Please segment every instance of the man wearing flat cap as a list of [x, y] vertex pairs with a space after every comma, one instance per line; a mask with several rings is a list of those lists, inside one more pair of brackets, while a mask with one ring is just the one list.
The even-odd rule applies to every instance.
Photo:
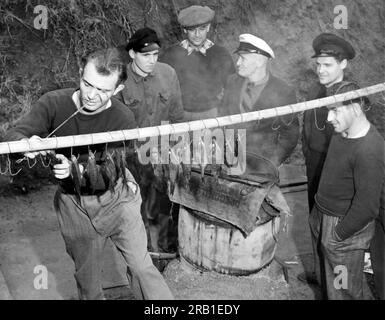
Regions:
[[185, 121], [197, 120], [216, 117], [219, 103], [227, 77], [234, 72], [234, 67], [232, 58], [225, 48], [213, 43], [207, 37], [215, 12], [207, 6], [202, 6], [194, 5], [180, 11], [178, 15], [178, 21], [182, 27], [187, 39], [167, 49], [161, 57], [161, 61], [170, 65], [176, 70], [180, 82], [185, 113]]
[[[379, 213], [385, 174], [385, 144], [384, 140], [377, 130], [366, 118], [365, 111], [369, 102], [367, 98], [358, 98], [327, 106], [327, 120], [332, 126], [336, 134], [332, 136], [315, 198], [315, 202], [309, 218], [313, 247], [318, 248], [317, 252], [320, 262], [316, 269], [317, 279], [328, 299], [339, 300], [352, 299], [361, 300], [365, 298], [363, 287], [364, 279], [364, 253], [368, 249], [375, 230], [375, 221]], [[352, 82], [346, 82], [333, 93], [339, 94], [360, 89], [358, 85]]]
[[[307, 100], [312, 100], [334, 95], [337, 90], [346, 83], [344, 72], [348, 64], [348, 60], [354, 59], [355, 51], [351, 44], [342, 38], [330, 33], [322, 33], [314, 39], [313, 43], [314, 55], [311, 57], [316, 59], [317, 70], [316, 71], [319, 78], [319, 82], [314, 88], [310, 89]], [[330, 141], [333, 134], [333, 126], [327, 122], [327, 117], [328, 111], [326, 107], [321, 108], [305, 111], [304, 115], [302, 137], [302, 148], [305, 159], [308, 189], [308, 204], [310, 213], [314, 205], [314, 197], [317, 192], [320, 177]], [[317, 283], [314, 272], [310, 271], [299, 275], [299, 279], [313, 284]]]
[[[263, 39], [251, 34], [241, 34], [239, 37], [239, 46], [236, 52], [238, 55], [238, 59], [236, 63], [237, 73], [229, 77], [225, 90], [220, 110], [222, 115], [228, 115], [244, 113], [276, 107], [288, 105], [296, 103], [296, 96], [294, 90], [283, 81], [271, 74], [269, 64], [269, 60], [276, 58], [272, 49]], [[299, 135], [298, 119], [296, 115], [291, 115], [269, 119], [265, 119], [257, 122], [250, 122], [238, 125], [236, 127], [246, 129], [246, 143], [247, 151], [263, 157], [269, 160], [277, 167], [281, 165], [289, 156], [296, 146]]]
[[[174, 123], [182, 121], [183, 117], [183, 108], [179, 82], [176, 72], [171, 66], [157, 61], [160, 47], [160, 42], [155, 31], [146, 27], [139, 30], [132, 35], [126, 48], [132, 61], [127, 66], [127, 70], [128, 78], [124, 84], [126, 86], [118, 97], [134, 114], [138, 127], [148, 127], [161, 125], [163, 121]], [[161, 181], [154, 176], [154, 172], [151, 164], [143, 164], [139, 163], [139, 159], [135, 158], [136, 164], [137, 179], [140, 186], [143, 200], [142, 205], [142, 214], [146, 225], [149, 242], [149, 250], [154, 251], [152, 247], [147, 219], [154, 221], [161, 220], [160, 223], [168, 223], [169, 214], [171, 203], [167, 195], [167, 187], [165, 181]], [[145, 142], [139, 142], [141, 145]]]

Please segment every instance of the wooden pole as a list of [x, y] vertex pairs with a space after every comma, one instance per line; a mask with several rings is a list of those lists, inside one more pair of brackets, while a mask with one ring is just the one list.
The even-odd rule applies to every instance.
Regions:
[[278, 107], [246, 113], [208, 119], [150, 127], [99, 133], [69, 136], [60, 137], [44, 138], [40, 140], [33, 140], [25, 139], [17, 141], [7, 142], [0, 143], [0, 154], [21, 153], [43, 150], [51, 150], [56, 149], [122, 141], [152, 137], [156, 137], [161, 135], [180, 134], [192, 131], [215, 128], [264, 119], [301, 112], [312, 109], [318, 108], [336, 103], [361, 97], [377, 93], [385, 90], [385, 83], [381, 83], [376, 85], [345, 93], [314, 100], [302, 102], [295, 104]]

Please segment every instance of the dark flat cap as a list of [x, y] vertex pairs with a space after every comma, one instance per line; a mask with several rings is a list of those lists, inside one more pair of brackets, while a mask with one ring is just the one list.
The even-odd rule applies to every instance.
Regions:
[[141, 29], [140, 29], [135, 32], [130, 39], [128, 45], [127, 43], [126, 49], [128, 52], [131, 48], [132, 49], [136, 52], [140, 52], [142, 53], [156, 50], [160, 48], [160, 41], [156, 33], [153, 29], [146, 27]]
[[215, 13], [212, 9], [207, 6], [202, 6], [194, 5], [189, 7], [188, 7], [180, 11], [178, 15], [178, 21], [181, 26], [188, 28], [195, 27], [206, 24], [212, 21], [215, 15]]
[[322, 33], [314, 39], [313, 43], [313, 47], [315, 54], [311, 57], [313, 58], [325, 56], [339, 57], [343, 59], [353, 59], [355, 56], [355, 51], [351, 44], [347, 41], [342, 38], [330, 33]]

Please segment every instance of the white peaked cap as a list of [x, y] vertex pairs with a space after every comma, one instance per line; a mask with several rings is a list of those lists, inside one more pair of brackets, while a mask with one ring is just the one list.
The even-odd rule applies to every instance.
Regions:
[[[241, 34], [239, 37], [240, 46], [237, 51], [248, 51], [252, 52], [253, 48], [256, 48], [253, 50], [258, 50], [262, 51], [262, 54], [267, 53], [271, 58], [275, 58], [274, 52], [273, 51], [269, 45], [262, 39], [251, 34]], [[241, 45], [244, 44], [246, 45]]]

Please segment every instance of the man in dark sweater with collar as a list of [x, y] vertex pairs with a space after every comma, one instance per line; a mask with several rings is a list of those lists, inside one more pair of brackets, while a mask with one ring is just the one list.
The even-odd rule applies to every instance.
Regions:
[[180, 11], [178, 15], [178, 21], [182, 27], [187, 39], [167, 49], [161, 56], [161, 61], [170, 65], [176, 70], [181, 87], [185, 116], [184, 121], [190, 121], [216, 117], [219, 103], [223, 93], [223, 89], [227, 79], [230, 74], [234, 73], [234, 65], [231, 56], [225, 48], [214, 43], [207, 38], [215, 12], [207, 6], [200, 6], [194, 5]]
[[[228, 80], [220, 108], [220, 116], [243, 113], [288, 105], [296, 103], [296, 96], [294, 90], [288, 86], [285, 82], [272, 75], [269, 69], [269, 60], [275, 58], [274, 52], [268, 44], [262, 39], [250, 34], [243, 34], [239, 36], [240, 43], [237, 52], [239, 57], [236, 64], [238, 74], [231, 75]], [[280, 166], [289, 156], [296, 146], [299, 135], [299, 125], [297, 115], [289, 115], [264, 120], [245, 123], [235, 126], [238, 128], [246, 128], [246, 145], [247, 151], [263, 157], [267, 159], [276, 167]]]
[[[333, 34], [327, 33], [322, 33], [314, 39], [313, 43], [314, 55], [311, 57], [316, 59], [317, 69], [316, 71], [320, 81], [310, 89], [307, 100], [312, 100], [334, 95], [339, 88], [348, 82], [344, 79], [344, 72], [348, 65], [348, 61], [354, 58], [356, 52], [349, 42]], [[334, 131], [332, 125], [327, 122], [328, 109], [325, 107], [304, 111], [302, 137], [302, 150], [304, 155], [306, 168], [307, 182], [308, 204], [310, 213], [314, 205], [314, 198], [318, 188], [319, 181], [330, 141]], [[300, 280], [312, 284], [317, 284], [315, 273], [313, 270], [309, 270], [297, 276]], [[318, 265], [317, 260], [313, 264]]]
[[[317, 193], [315, 197], [315, 204], [309, 218], [313, 243], [319, 250], [320, 266], [316, 268], [318, 281], [329, 299], [363, 299], [363, 281], [364, 253], [368, 248], [374, 233], [375, 220], [379, 213], [380, 201], [385, 175], [385, 144], [383, 139], [376, 129], [366, 118], [364, 109], [368, 102], [367, 98], [359, 98], [328, 106], [328, 115], [327, 119], [333, 126], [337, 134], [332, 137], [323, 169]], [[359, 89], [355, 83], [348, 83], [334, 93], [337, 94]]]
[[[147, 251], [145, 230], [140, 213], [141, 198], [138, 185], [129, 171], [125, 169], [125, 175], [118, 176], [117, 172], [123, 172], [124, 168], [108, 159], [125, 156], [123, 142], [119, 142], [56, 150], [56, 159], [60, 162], [52, 166], [54, 175], [59, 181], [59, 188], [55, 195], [54, 204], [67, 251], [75, 263], [75, 277], [80, 299], [103, 299], [102, 281], [102, 253], [108, 238], [117, 247], [130, 271], [127, 275], [131, 278], [133, 292], [138, 299], [173, 299], [172, 295], [167, 285], [159, 272], [155, 267]], [[15, 125], [4, 138], [8, 141], [28, 138], [37, 139], [50, 135], [59, 136], [67, 136], [130, 129], [136, 127], [134, 116], [122, 103], [112, 97], [122, 90], [127, 76], [125, 66], [120, 57], [118, 50], [114, 48], [100, 50], [92, 53], [83, 59], [80, 74], [80, 89], [65, 89], [49, 92], [40, 98], [30, 112]], [[25, 153], [26, 157], [33, 158], [45, 151]]]
[[[313, 47], [315, 54], [311, 57], [316, 59], [317, 69], [317, 74], [319, 78], [319, 82], [315, 87], [311, 89], [308, 95], [307, 100], [319, 99], [327, 96], [333, 95], [338, 88], [346, 82], [344, 78], [344, 71], [348, 65], [348, 60], [354, 59], [355, 51], [349, 42], [333, 34], [327, 33], [323, 33], [316, 37], [313, 42]], [[314, 197], [317, 191], [319, 180], [331, 138], [333, 134], [333, 127], [327, 121], [327, 117], [328, 111], [326, 107], [310, 110], [304, 112], [304, 123], [302, 135], [302, 146], [307, 170], [308, 184], [308, 194], [309, 212], [311, 212], [314, 202]]]

